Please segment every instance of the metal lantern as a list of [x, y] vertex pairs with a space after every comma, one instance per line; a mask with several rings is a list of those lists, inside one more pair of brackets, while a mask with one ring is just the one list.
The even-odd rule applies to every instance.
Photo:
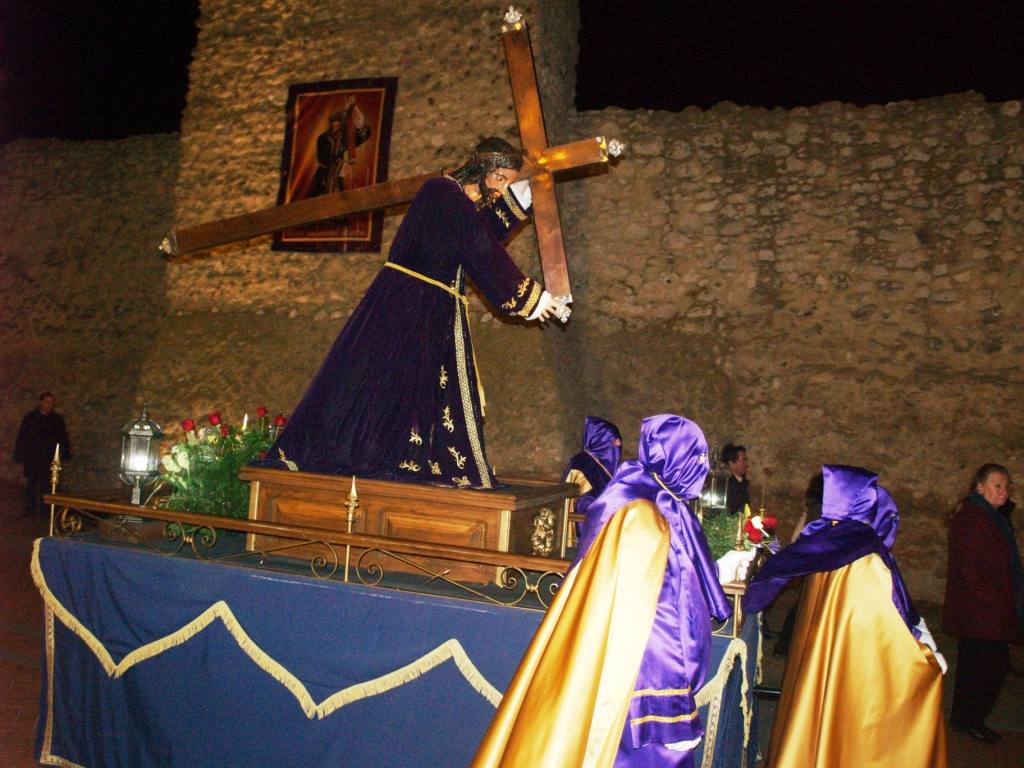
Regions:
[[725, 512], [727, 508], [728, 481], [730, 474], [728, 470], [720, 464], [718, 447], [716, 443], [710, 457], [710, 470], [707, 475], [699, 499], [698, 509], [701, 518], [708, 516], [712, 517]]
[[159, 474], [159, 452], [161, 440], [164, 433], [158, 424], [148, 418], [147, 405], [144, 405], [141, 417], [125, 425], [122, 431], [121, 471], [120, 479], [132, 488], [131, 504], [141, 504], [141, 489], [152, 482]]

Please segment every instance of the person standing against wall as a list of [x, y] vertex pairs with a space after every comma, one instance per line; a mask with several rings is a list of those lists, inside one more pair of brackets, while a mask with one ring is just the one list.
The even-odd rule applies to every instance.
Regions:
[[1002, 465], [989, 463], [978, 468], [967, 495], [954, 515], [948, 534], [948, 564], [943, 616], [943, 630], [958, 638], [957, 666], [950, 725], [956, 731], [978, 741], [992, 743], [999, 741], [1001, 736], [986, 726], [985, 721], [993, 709], [1010, 668], [1010, 644], [1024, 635], [1024, 580], [1020, 555], [1009, 516], [1000, 510], [1007, 508], [1012, 482], [1008, 470]]
[[968, 495], [954, 515], [949, 530], [949, 558], [946, 568], [946, 593], [942, 611], [942, 628], [957, 638], [956, 657], [956, 682], [953, 689], [953, 704], [948, 723], [952, 729], [977, 740], [992, 743], [1002, 738], [984, 724], [1010, 671], [1010, 643], [1020, 638], [1024, 629], [1024, 575], [1021, 570], [1021, 559], [1010, 516], [1001, 510], [1010, 509], [1010, 491], [1013, 486], [1009, 470], [998, 464], [984, 464], [976, 472]]
[[71, 447], [63, 416], [54, 410], [55, 399], [52, 393], [46, 391], [40, 395], [37, 408], [25, 415], [20, 425], [15, 445], [14, 461], [23, 465], [23, 472], [26, 479], [26, 504], [24, 516], [44, 515], [43, 495], [46, 491], [50, 468], [56, 448], [59, 444], [61, 461], [71, 459]]

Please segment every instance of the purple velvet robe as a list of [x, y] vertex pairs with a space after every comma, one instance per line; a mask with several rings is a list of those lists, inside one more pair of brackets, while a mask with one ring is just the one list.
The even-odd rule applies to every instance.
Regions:
[[455, 181], [446, 177], [429, 180], [414, 198], [391, 246], [388, 262], [416, 274], [384, 266], [338, 336], [287, 425], [267, 455], [264, 465], [281, 466], [280, 451], [302, 471], [489, 489], [498, 485], [486, 457], [476, 370], [464, 296], [467, 275], [496, 310], [525, 318], [536, 308], [542, 289], [537, 281], [524, 275], [510, 258], [490, 225]]
[[916, 638], [921, 634], [915, 627], [920, 617], [913, 605], [897, 564], [890, 551], [898, 530], [899, 514], [893, 499], [885, 488], [877, 485], [877, 475], [860, 468], [835, 465], [823, 467], [824, 489], [822, 516], [805, 526], [797, 540], [769, 559], [748, 586], [742, 603], [746, 612], [759, 612], [769, 605], [790, 579], [811, 573], [835, 570], [871, 553], [878, 554], [893, 575], [892, 601]]
[[[568, 479], [571, 472], [575, 470], [583, 474], [590, 486], [590, 490], [583, 492], [575, 501], [575, 511], [580, 514], [585, 514], [592, 503], [604, 489], [619, 465], [621, 457], [621, 435], [616, 425], [598, 417], [586, 416], [582, 444], [582, 450], [570, 459], [563, 474], [563, 479]], [[617, 439], [619, 444], [614, 444]]]
[[[587, 525], [580, 540], [577, 561], [584, 558], [606, 522], [627, 504], [642, 499], [653, 502], [669, 524], [670, 542], [666, 571], [653, 624], [634, 687], [633, 695], [615, 766], [692, 766], [692, 748], [679, 751], [667, 749], [664, 745], [697, 740], [705, 732], [693, 699], [704, 683], [710, 661], [711, 615], [723, 620], [733, 611], [717, 579], [717, 568], [700, 525], [686, 502], [698, 497], [709, 468], [707, 442], [697, 424], [673, 414], [646, 418], [642, 424], [638, 460], [622, 463], [600, 497], [589, 508]], [[646, 718], [651, 717], [683, 718], [669, 723]]]

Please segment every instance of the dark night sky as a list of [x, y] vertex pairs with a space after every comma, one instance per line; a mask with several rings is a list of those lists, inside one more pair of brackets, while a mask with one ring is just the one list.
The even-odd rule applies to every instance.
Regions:
[[[581, 23], [577, 105], [584, 110], [608, 106], [678, 110], [693, 104], [705, 108], [725, 99], [742, 105], [793, 107], [837, 99], [862, 105], [974, 90], [995, 101], [1024, 97], [1024, 3], [1019, 0], [977, 0], [952, 3], [947, 0], [808, 0], [804, 1], [734, 0], [580, 0]], [[198, 0], [2, 0], [0, 8], [0, 141], [18, 137], [117, 138], [134, 134], [178, 131], [187, 88], [187, 68], [195, 41]]]
[[838, 100], [861, 105], [930, 97], [975, 89], [993, 101], [1024, 98], [1024, 3], [1019, 0], [813, 0], [777, 2], [770, 0], [718, 0], [668, 3], [663, 0], [634, 0], [613, 3], [622, 9], [611, 14], [602, 0], [580, 0], [582, 28], [577, 100], [581, 110], [610, 106], [679, 110], [693, 104], [705, 108], [724, 100], [747, 106], [790, 107]]

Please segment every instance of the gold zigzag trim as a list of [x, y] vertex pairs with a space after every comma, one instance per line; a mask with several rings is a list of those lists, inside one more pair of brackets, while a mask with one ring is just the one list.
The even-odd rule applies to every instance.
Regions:
[[747, 647], [741, 639], [733, 638], [727, 647], [715, 675], [700, 689], [695, 697], [695, 704], [698, 708], [709, 705], [704, 737], [705, 749], [702, 768], [709, 768], [714, 760], [714, 745], [717, 733], [720, 706], [723, 690], [733, 666], [738, 661], [741, 666], [741, 707], [744, 718], [744, 749], [748, 746], [752, 722], [752, 709], [748, 704], [749, 682], [747, 672]]
[[217, 601], [194, 619], [174, 632], [137, 648], [115, 663], [103, 643], [57, 599], [46, 584], [39, 561], [39, 539], [34, 544], [31, 572], [45, 604], [68, 629], [79, 637], [94, 654], [110, 677], [118, 678], [133, 666], [184, 643], [201, 632], [216, 619], [220, 620], [242, 650], [265, 672], [280, 683], [295, 697], [308, 719], [324, 718], [348, 704], [389, 691], [413, 680], [451, 659], [472, 688], [496, 708], [503, 696], [477, 669], [457, 639], [451, 638], [413, 662], [384, 675], [337, 691], [318, 704], [313, 699], [302, 682], [257, 645], [244, 630], [225, 601]]

